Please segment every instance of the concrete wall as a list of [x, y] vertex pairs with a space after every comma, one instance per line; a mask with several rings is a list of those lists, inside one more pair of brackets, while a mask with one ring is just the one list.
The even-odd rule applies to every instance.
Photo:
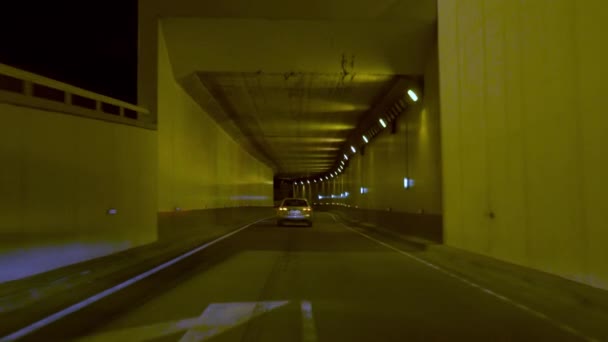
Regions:
[[[15, 278], [154, 241], [156, 237], [156, 131], [3, 103], [0, 104], [0, 201], [0, 281]], [[117, 215], [107, 215], [108, 208], [117, 208]]]
[[271, 169], [250, 155], [223, 130], [216, 123], [180, 86], [175, 80], [161, 25], [159, 25], [158, 52], [158, 82], [157, 97], [159, 169], [158, 206], [159, 211], [172, 211], [176, 208], [187, 209], [200, 209], [245, 206], [273, 206], [273, 173]]
[[[306, 197], [310, 196], [315, 202], [332, 202], [332, 200], [318, 200], [317, 195], [335, 195], [348, 192], [349, 196], [343, 200], [333, 200], [363, 209], [386, 210], [407, 213], [420, 213], [440, 215], [442, 211], [440, 145], [438, 73], [437, 50], [433, 49], [428, 58], [425, 74], [425, 85], [423, 99], [401, 114], [397, 121], [396, 134], [391, 134], [390, 128], [386, 128], [366, 146], [364, 156], [360, 152], [350, 158], [349, 165], [343, 173], [327, 182], [306, 186]], [[414, 180], [414, 186], [408, 189], [404, 188], [404, 177]], [[366, 189], [366, 193], [361, 194], [361, 188]]]
[[604, 35], [608, 28], [605, 16], [608, 4], [601, 0], [538, 0], [534, 1], [484, 0], [457, 1], [439, 0], [439, 49], [440, 53], [442, 141], [444, 185], [444, 216], [446, 240], [450, 245], [531, 267], [608, 289], [608, 233], [606, 229], [608, 218], [608, 179], [608, 154], [604, 151], [608, 143], [608, 117], [604, 114], [608, 52]]

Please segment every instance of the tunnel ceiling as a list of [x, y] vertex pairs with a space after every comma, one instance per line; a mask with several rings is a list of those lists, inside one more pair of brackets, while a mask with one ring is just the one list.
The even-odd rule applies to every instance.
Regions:
[[206, 1], [172, 1], [140, 0], [148, 6], [149, 15], [162, 16], [161, 26], [175, 77], [189, 94], [237, 141], [253, 155], [273, 168], [279, 177], [298, 177], [314, 175], [328, 171], [337, 163], [347, 140], [365, 116], [381, 107], [384, 96], [400, 84], [395, 80], [404, 75], [423, 75], [426, 58], [435, 40], [436, 6], [434, 1], [380, 0], [359, 2], [331, 0], [327, 1]]
[[251, 73], [198, 73], [201, 81], [232, 119], [238, 122], [241, 130], [259, 145], [278, 166], [279, 173], [285, 176], [295, 176], [322, 172], [334, 165], [338, 155], [349, 134], [356, 126], [360, 117], [371, 108], [390, 87], [394, 77], [385, 75], [359, 75], [296, 73], [277, 74]]

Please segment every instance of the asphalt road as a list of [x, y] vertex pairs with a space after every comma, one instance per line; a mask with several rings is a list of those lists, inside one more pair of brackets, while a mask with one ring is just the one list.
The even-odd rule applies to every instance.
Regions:
[[340, 341], [566, 341], [580, 339], [548, 321], [466, 283], [419, 262], [405, 254], [416, 255], [419, 251], [401, 243], [384, 239], [380, 241], [339, 223], [328, 213], [317, 213], [314, 227], [277, 227], [272, 219], [256, 224], [208, 248], [187, 263], [145, 281], [111, 300], [77, 314], [77, 319], [59, 325], [48, 337], [69, 336], [70, 329], [86, 341]]

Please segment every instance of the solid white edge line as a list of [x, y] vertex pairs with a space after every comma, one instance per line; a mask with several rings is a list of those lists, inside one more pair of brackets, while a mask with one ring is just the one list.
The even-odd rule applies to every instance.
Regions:
[[600, 340], [588, 336], [570, 326], [551, 319], [546, 315], [527, 306], [498, 293], [497, 293], [463, 277], [457, 275], [441, 267], [424, 260], [384, 242], [359, 231], [337, 220], [334, 214], [328, 213], [332, 216], [333, 220], [349, 230], [366, 238], [396, 252], [412, 259], [418, 262], [447, 275], [502, 301], [510, 304], [540, 319], [548, 322], [561, 330], [586, 340], [595, 342]]
[[256, 221], [239, 228], [214, 240], [204, 244], [177, 257], [136, 276], [79, 302], [29, 325], [1, 338], [0, 342], [13, 341], [22, 338], [40, 329], [90, 305], [131, 285], [156, 273], [182, 260], [207, 248], [210, 246], [227, 238], [262, 221], [272, 218], [268, 217]]

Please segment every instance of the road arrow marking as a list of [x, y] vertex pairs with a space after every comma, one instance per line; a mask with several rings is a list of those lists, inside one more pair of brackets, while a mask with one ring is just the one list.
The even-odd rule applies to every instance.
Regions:
[[180, 342], [196, 342], [205, 340], [221, 333], [231, 328], [246, 322], [249, 320], [287, 304], [287, 301], [277, 301], [273, 302], [255, 302], [237, 303], [215, 304], [210, 304], [200, 317], [202, 324], [196, 326], [187, 331], [185, 335], [180, 340]]
[[289, 301], [269, 301], [267, 302], [247, 302], [225, 303], [214, 303], [209, 305], [199, 317], [189, 318], [177, 321], [166, 322], [114, 331], [99, 334], [85, 337], [79, 340], [88, 342], [107, 341], [143, 341], [162, 337], [178, 333], [181, 331], [187, 331], [179, 341], [204, 341], [212, 337], [248, 321], [265, 313], [287, 305]]

